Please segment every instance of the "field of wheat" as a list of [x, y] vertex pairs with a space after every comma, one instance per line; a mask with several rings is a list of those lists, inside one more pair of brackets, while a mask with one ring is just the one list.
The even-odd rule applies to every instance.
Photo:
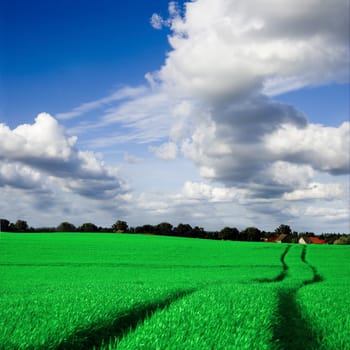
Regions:
[[58, 233], [54, 234], [14, 234], [0, 233], [0, 349], [282, 349], [350, 349], [350, 287], [349, 247], [219, 241], [146, 235]]

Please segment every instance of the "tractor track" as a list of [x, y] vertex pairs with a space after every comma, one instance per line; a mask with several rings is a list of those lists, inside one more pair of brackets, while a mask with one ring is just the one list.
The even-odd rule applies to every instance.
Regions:
[[[308, 350], [317, 349], [319, 346], [310, 323], [304, 319], [301, 312], [301, 308], [297, 301], [297, 294], [300, 289], [310, 284], [322, 282], [323, 278], [318, 272], [316, 268], [307, 261], [307, 246], [304, 246], [301, 252], [301, 260], [312, 272], [314, 276], [310, 279], [301, 281], [301, 283], [294, 287], [280, 286], [277, 293], [277, 303], [276, 316], [272, 326], [272, 338], [271, 349], [286, 350], [291, 350], [300, 349], [302, 343], [302, 350]], [[157, 311], [166, 309], [173, 303], [198, 291], [198, 289], [193, 289], [177, 292], [167, 298], [141, 305], [109, 318], [89, 325], [83, 329], [79, 329], [61, 342], [51, 350], [72, 350], [95, 349], [108, 342], [112, 337], [117, 342], [141, 325], [147, 319], [151, 318]], [[263, 283], [283, 283], [288, 277], [288, 273], [292, 268], [286, 262], [286, 258], [293, 245], [288, 245], [284, 250], [280, 257], [281, 267], [281, 271], [275, 278], [265, 278], [254, 280], [254, 282]], [[223, 267], [232, 267], [230, 266], [220, 266]]]
[[253, 280], [256, 282], [263, 283], [271, 283], [280, 282], [284, 280], [286, 278], [288, 271], [289, 268], [285, 261], [285, 258], [291, 248], [291, 247], [289, 244], [285, 249], [280, 258], [280, 261], [282, 265], [282, 269], [280, 273], [274, 278], [265, 278], [257, 279]]
[[[316, 268], [308, 262], [306, 258], [307, 250], [307, 246], [304, 246], [301, 253], [301, 260], [312, 272], [314, 276], [310, 279], [301, 281], [301, 284], [295, 287], [281, 287], [277, 294], [278, 298], [278, 302], [276, 320], [273, 326], [273, 338], [272, 340], [273, 346], [280, 350], [293, 350], [297, 349], [312, 350], [320, 348], [320, 344], [318, 340], [320, 337], [319, 331], [317, 338], [311, 323], [303, 317], [300, 306], [297, 301], [297, 294], [302, 287], [316, 283], [322, 282], [323, 278], [318, 272]], [[289, 252], [287, 251], [284, 256]], [[288, 271], [288, 265], [286, 269]]]
[[[117, 342], [130, 332], [134, 330], [139, 326], [147, 319], [153, 316], [154, 313], [160, 310], [166, 309], [173, 303], [195, 292], [197, 290], [195, 289], [184, 291], [179, 291], [166, 298], [145, 304], [139, 305], [132, 309], [124, 312], [119, 312], [115, 317], [111, 317], [106, 320], [102, 320], [87, 326], [86, 328], [77, 330], [76, 332], [72, 334], [55, 347], [51, 348], [53, 350], [85, 350], [98, 348], [104, 344], [107, 344], [112, 337]], [[45, 347], [42, 350], [49, 348]]]

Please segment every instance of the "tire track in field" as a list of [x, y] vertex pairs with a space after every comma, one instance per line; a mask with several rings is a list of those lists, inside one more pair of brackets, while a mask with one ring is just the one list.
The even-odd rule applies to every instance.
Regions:
[[[142, 324], [145, 320], [152, 317], [154, 313], [160, 310], [166, 309], [173, 303], [197, 291], [199, 289], [192, 289], [187, 291], [181, 291], [167, 298], [135, 307], [134, 309], [129, 310], [124, 313], [119, 313], [114, 317], [96, 322], [89, 325], [86, 328], [78, 330], [55, 347], [50, 348], [54, 350], [75, 350], [96, 349], [103, 345], [108, 343], [111, 338], [116, 342], [120, 341], [122, 338]], [[280, 258], [282, 269], [281, 273], [273, 279], [264, 279], [258, 281], [260, 282], [278, 282], [283, 280], [287, 274], [288, 267], [285, 261], [285, 257], [292, 246], [287, 246]], [[130, 264], [104, 264], [109, 266], [117, 267], [130, 267]], [[219, 265], [214, 268], [224, 268], [241, 267], [236, 265]], [[67, 264], [54, 263], [44, 265], [60, 267]], [[79, 264], [71, 263], [69, 265], [73, 265], [77, 267], [90, 265], [90, 263]], [[209, 266], [189, 266], [193, 268], [203, 267], [207, 268]], [[42, 264], [30, 264], [37, 266]], [[266, 267], [271, 265], [261, 265]], [[7, 264], [13, 266], [14, 264]]]
[[319, 338], [321, 338], [318, 331], [318, 338], [311, 326], [311, 323], [302, 316], [301, 309], [296, 297], [299, 290], [305, 286], [310, 284], [322, 282], [323, 278], [317, 271], [317, 269], [306, 260], [307, 246], [304, 246], [301, 253], [301, 261], [310, 268], [313, 274], [312, 279], [302, 281], [301, 285], [292, 288], [288, 287], [281, 288], [278, 292], [277, 320], [273, 326], [273, 346], [277, 345], [277, 349], [284, 350], [293, 350], [297, 349], [310, 350], [320, 348]]
[[269, 283], [280, 282], [284, 280], [286, 278], [288, 271], [289, 268], [285, 261], [285, 258], [291, 248], [291, 245], [288, 245], [285, 249], [280, 258], [280, 259], [282, 266], [282, 271], [274, 278], [265, 278], [257, 279], [253, 280], [256, 282], [263, 283]]
[[78, 330], [55, 347], [49, 349], [58, 350], [85, 350], [98, 348], [104, 344], [107, 344], [111, 337], [117, 341], [122, 339], [125, 335], [134, 330], [146, 320], [151, 317], [156, 311], [166, 309], [174, 302], [179, 300], [195, 292], [197, 290], [195, 289], [184, 291], [179, 291], [166, 298], [145, 304], [139, 305], [132, 309], [124, 312], [120, 312], [114, 317], [91, 324], [84, 329]]
[[322, 276], [318, 273], [317, 269], [306, 260], [306, 258], [307, 246], [304, 246], [301, 255], [301, 259], [304, 264], [305, 264], [311, 269], [313, 273], [313, 277], [311, 280], [307, 280], [302, 283], [305, 285], [321, 282], [324, 280]]

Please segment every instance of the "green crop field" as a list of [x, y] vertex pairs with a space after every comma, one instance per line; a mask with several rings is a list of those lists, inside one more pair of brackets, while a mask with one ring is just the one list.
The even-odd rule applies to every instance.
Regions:
[[218, 241], [141, 235], [60, 233], [50, 234], [14, 234], [0, 233], [0, 349], [207, 349], [350, 349], [350, 246], [326, 246]]

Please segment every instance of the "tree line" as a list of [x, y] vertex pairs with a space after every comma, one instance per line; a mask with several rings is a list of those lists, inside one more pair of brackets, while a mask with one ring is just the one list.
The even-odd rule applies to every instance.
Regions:
[[[115, 233], [147, 234], [183, 237], [207, 239], [220, 240], [245, 241], [256, 242], [268, 240], [281, 235], [287, 235], [289, 238], [288, 242], [297, 243], [300, 237], [312, 237], [316, 235], [312, 232], [299, 232], [293, 231], [289, 225], [281, 224], [273, 231], [267, 231], [261, 230], [255, 227], [248, 227], [240, 231], [235, 227], [225, 227], [218, 231], [207, 231], [203, 228], [197, 226], [193, 227], [189, 224], [179, 223], [176, 227], [166, 221], [155, 225], [148, 224], [135, 227], [129, 227], [126, 221], [118, 220], [110, 227], [100, 227], [90, 222], [77, 226], [69, 222], [62, 222], [56, 227], [42, 227], [36, 228], [30, 227], [25, 220], [17, 220], [14, 224], [6, 219], [0, 219], [0, 231], [7, 232], [88, 232]], [[350, 244], [350, 235], [342, 233], [323, 233], [318, 237], [325, 240], [330, 244]]]

